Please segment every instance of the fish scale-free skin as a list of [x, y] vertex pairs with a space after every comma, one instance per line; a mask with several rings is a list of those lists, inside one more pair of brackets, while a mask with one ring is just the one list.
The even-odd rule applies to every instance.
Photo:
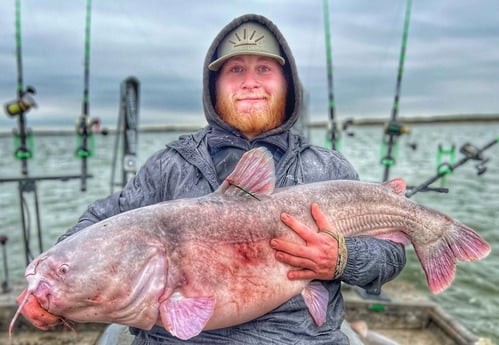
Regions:
[[[454, 276], [455, 260], [475, 260], [484, 257], [490, 250], [488, 244], [472, 229], [438, 212], [417, 204], [403, 196], [405, 184], [400, 178], [381, 184], [352, 181], [327, 181], [273, 190], [273, 166], [271, 154], [260, 148], [248, 152], [218, 191], [203, 197], [169, 201], [129, 211], [87, 227], [51, 248], [27, 267], [28, 293], [34, 296], [48, 313], [47, 324], [54, 323], [53, 315], [81, 322], [120, 323], [148, 330], [157, 323], [182, 339], [188, 339], [203, 330], [227, 327], [249, 321], [269, 312], [291, 298], [301, 293], [314, 304], [314, 296], [321, 296], [321, 284], [288, 280], [286, 275], [290, 267], [275, 260], [269, 241], [276, 236], [302, 243], [301, 239], [279, 220], [284, 211], [314, 229], [315, 225], [310, 213], [310, 204], [317, 203], [337, 231], [347, 236], [373, 236], [405, 243], [412, 242], [433, 292], [440, 292], [450, 284]], [[253, 168], [240, 176], [239, 167], [249, 161]], [[324, 312], [319, 309], [309, 309], [315, 320], [320, 320]], [[252, 169], [259, 171], [257, 182], [251, 180]], [[327, 308], [327, 298], [321, 297], [319, 305]], [[35, 306], [28, 296], [24, 303]]]
[[[107, 262], [106, 267], [121, 265], [120, 272], [103, 272], [109, 276], [114, 276], [121, 286], [132, 286], [139, 283], [129, 280], [134, 276], [139, 282], [145, 274], [138, 274], [138, 278], [133, 272], [142, 272], [145, 267], [155, 268], [153, 272], [161, 271], [165, 263], [157, 259], [145, 265], [151, 258], [158, 257], [158, 253], [147, 255], [149, 248], [162, 248], [158, 252], [166, 252], [169, 267], [178, 267], [171, 274], [172, 289], [184, 289], [186, 294], [211, 294], [217, 291], [217, 300], [231, 303], [239, 310], [237, 299], [241, 303], [280, 288], [289, 289], [289, 282], [284, 279], [287, 267], [273, 260], [273, 253], [268, 244], [272, 237], [285, 236], [298, 240], [296, 236], [280, 222], [279, 215], [283, 212], [295, 215], [299, 220], [312, 226], [313, 222], [308, 211], [309, 205], [315, 201], [338, 230], [348, 236], [363, 235], [380, 235], [394, 229], [404, 229], [412, 239], [415, 246], [436, 242], [449, 222], [445, 219], [420, 224], [432, 214], [386, 189], [373, 184], [371, 190], [364, 183], [344, 181], [333, 181], [316, 184], [300, 186], [280, 191], [259, 201], [251, 198], [240, 200], [230, 197], [225, 200], [218, 195], [212, 203], [208, 197], [181, 200], [150, 206], [149, 213], [142, 210], [131, 211], [128, 216], [117, 219], [112, 218], [100, 225], [107, 229], [101, 239], [94, 236], [93, 229], [83, 230], [89, 235], [87, 240], [82, 234], [77, 242], [87, 243], [89, 248], [100, 247], [99, 251], [106, 253], [99, 261], [109, 261], [109, 254], [121, 262], [111, 265]], [[98, 286], [104, 273], [99, 269], [95, 269], [95, 276], [86, 274], [85, 279]], [[299, 282], [291, 294], [275, 302], [270, 309], [299, 293], [304, 286], [304, 282]], [[53, 307], [48, 311], [58, 314], [66, 314], [70, 319], [73, 312]], [[151, 293], [151, 289], [142, 286], [140, 298]], [[122, 300], [126, 293], [119, 288], [114, 294]], [[96, 243], [107, 241], [114, 248], [104, 248]], [[134, 234], [132, 238], [123, 236], [123, 227], [130, 229], [127, 234]], [[73, 292], [69, 290], [63, 299], [65, 305]], [[68, 245], [65, 240], [64, 252], [68, 252]], [[275, 276], [279, 276], [275, 281], [268, 275]], [[238, 319], [231, 316], [234, 322], [240, 323]], [[224, 296], [233, 296], [230, 301]], [[220, 306], [220, 312], [227, 306]], [[83, 254], [80, 248], [78, 256]], [[152, 237], [154, 241], [146, 241]], [[137, 311], [131, 309], [130, 314]]]

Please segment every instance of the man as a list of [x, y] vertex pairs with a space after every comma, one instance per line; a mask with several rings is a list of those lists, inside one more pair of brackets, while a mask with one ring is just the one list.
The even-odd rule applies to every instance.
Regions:
[[[68, 231], [60, 240], [94, 223], [124, 211], [170, 199], [201, 196], [213, 192], [233, 169], [243, 153], [255, 147], [265, 146], [273, 155], [276, 167], [277, 187], [334, 179], [358, 179], [357, 174], [349, 163], [340, 153], [310, 145], [307, 140], [292, 129], [299, 116], [302, 105], [302, 92], [293, 56], [283, 36], [274, 24], [264, 17], [250, 14], [235, 19], [224, 28], [214, 40], [208, 51], [204, 65], [203, 91], [204, 111], [209, 126], [196, 132], [183, 136], [152, 156], [123, 190], [95, 202], [82, 216], [77, 225]], [[308, 229], [289, 216], [283, 215], [282, 220], [305, 240], [306, 246], [296, 247], [280, 239], [271, 240], [271, 245], [276, 251], [276, 259], [296, 266], [288, 275], [289, 279], [313, 278], [321, 280], [330, 293], [327, 321], [319, 328], [309, 315], [301, 295], [297, 296], [268, 314], [250, 322], [230, 328], [207, 331], [185, 342], [172, 336], [159, 325], [148, 331], [131, 328], [135, 337], [134, 344], [348, 344], [348, 339], [340, 329], [344, 316], [344, 309], [340, 290], [341, 280], [379, 293], [381, 285], [399, 274], [405, 262], [405, 252], [401, 245], [373, 238], [347, 238], [343, 241], [329, 228], [331, 236], [316, 229]], [[328, 224], [318, 221], [318, 228], [326, 228]]]

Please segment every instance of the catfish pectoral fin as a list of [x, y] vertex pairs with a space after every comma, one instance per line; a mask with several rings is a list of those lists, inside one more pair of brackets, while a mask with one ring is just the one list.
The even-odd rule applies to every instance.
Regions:
[[163, 326], [173, 335], [183, 340], [189, 339], [199, 334], [204, 328], [214, 312], [215, 304], [215, 296], [189, 297], [184, 297], [180, 292], [175, 292], [166, 300], [160, 306], [160, 313]]

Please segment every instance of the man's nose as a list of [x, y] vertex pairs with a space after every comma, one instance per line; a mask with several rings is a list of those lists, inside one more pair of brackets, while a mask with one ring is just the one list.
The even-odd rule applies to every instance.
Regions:
[[245, 88], [254, 88], [259, 86], [260, 84], [258, 80], [258, 78], [255, 72], [251, 71], [247, 71], [244, 76], [243, 83], [242, 81], [242, 86]]

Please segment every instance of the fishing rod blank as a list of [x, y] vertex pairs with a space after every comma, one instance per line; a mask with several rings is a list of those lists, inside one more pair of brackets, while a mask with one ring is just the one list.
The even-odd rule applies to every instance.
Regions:
[[89, 112], [89, 86], [90, 52], [90, 35], [91, 13], [91, 0], [87, 0], [86, 13], [85, 41], [84, 52], [84, 85], [82, 107], [82, 114], [78, 120], [77, 129], [77, 134], [81, 141], [77, 151], [77, 156], [81, 158], [81, 191], [86, 191], [87, 167], [87, 158], [91, 156], [92, 152], [89, 148], [89, 137], [93, 134], [90, 133]]
[[337, 147], [337, 141], [339, 140], [339, 136], [338, 127], [336, 122], [335, 109], [335, 104], [333, 88], [333, 75], [332, 54], [331, 41], [330, 28], [329, 17], [328, 0], [323, 0], [324, 26], [325, 35], [326, 57], [327, 68], [328, 90], [328, 101], [329, 117], [327, 133], [328, 137], [331, 143], [331, 148], [336, 151]]
[[397, 140], [400, 135], [408, 133], [408, 128], [401, 125], [398, 121], [398, 117], [399, 105], [401, 86], [407, 41], [409, 26], [411, 12], [412, 0], [407, 0], [401, 49], [397, 76], [395, 97], [390, 120], [385, 129], [385, 137], [383, 140], [383, 146], [386, 146], [386, 151], [385, 155], [382, 159], [381, 162], [385, 169], [384, 170], [383, 181], [387, 181], [389, 177], [389, 173], [390, 167], [394, 165], [396, 162], [394, 155]]

